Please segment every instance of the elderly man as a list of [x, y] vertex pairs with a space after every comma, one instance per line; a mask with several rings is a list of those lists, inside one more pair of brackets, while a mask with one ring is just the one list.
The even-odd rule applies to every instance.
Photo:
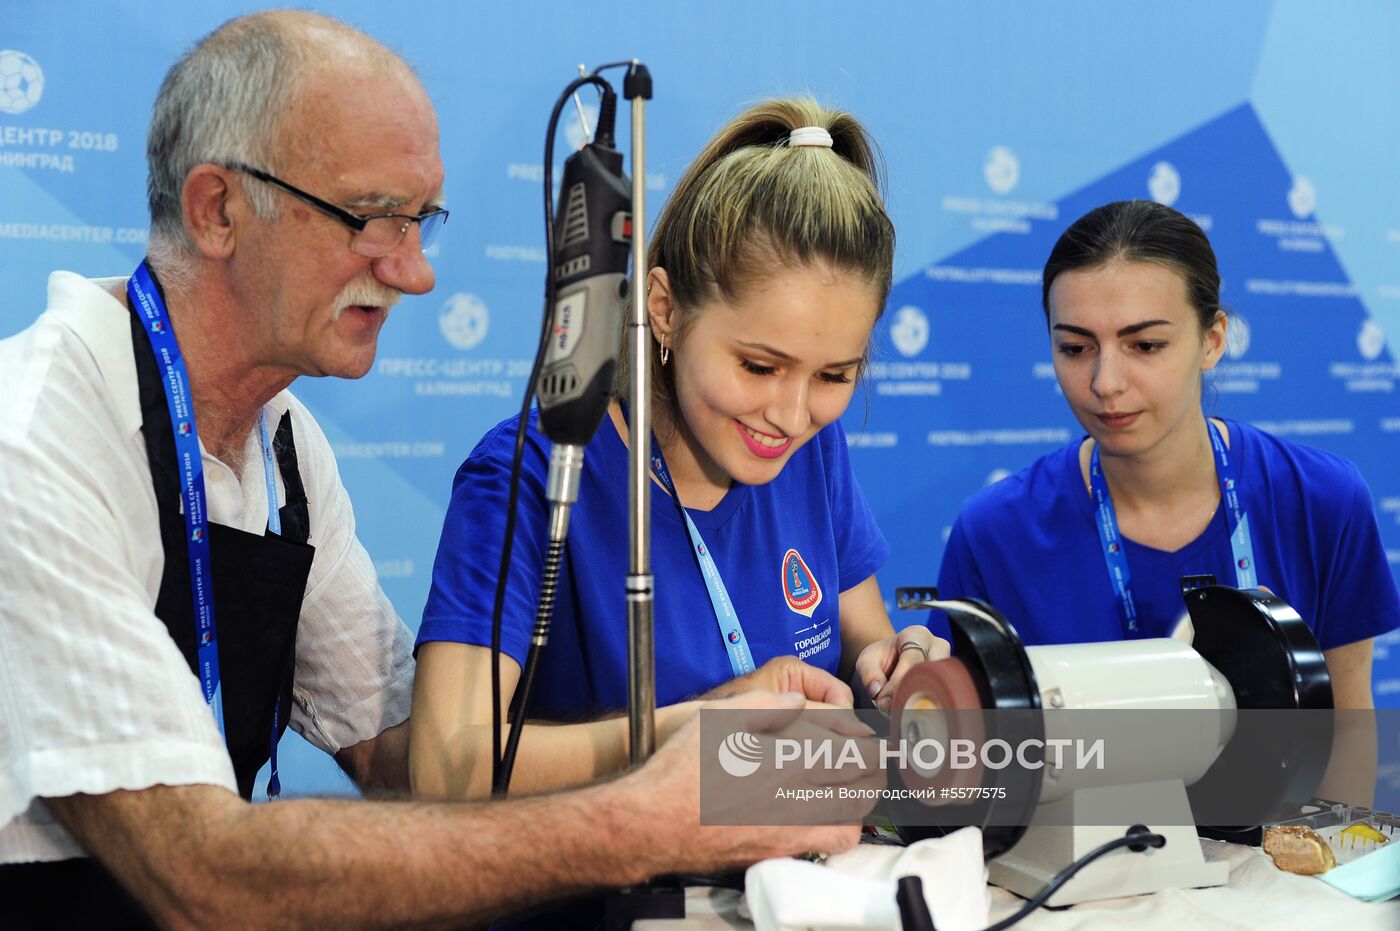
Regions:
[[[855, 828], [736, 829], [698, 826], [698, 727], [693, 720], [643, 769], [615, 781], [552, 797], [486, 805], [309, 800], [250, 806], [252, 780], [288, 723], [332, 755], [363, 789], [406, 787], [406, 730], [412, 670], [409, 635], [379, 589], [324, 434], [286, 388], [299, 375], [363, 376], [372, 365], [378, 333], [397, 297], [434, 286], [422, 249], [442, 223], [442, 169], [434, 110], [407, 65], [365, 35], [318, 15], [282, 12], [235, 19], [209, 36], [169, 72], [157, 101], [149, 140], [151, 228], [149, 259], [130, 278], [91, 281], [61, 271], [50, 278], [48, 311], [26, 331], [0, 343], [0, 850], [0, 907], [4, 927], [195, 926], [456, 924], [481, 921], [543, 899], [677, 871], [714, 870], [781, 853], [849, 847]], [[749, 702], [790, 718], [801, 698], [754, 692]]]

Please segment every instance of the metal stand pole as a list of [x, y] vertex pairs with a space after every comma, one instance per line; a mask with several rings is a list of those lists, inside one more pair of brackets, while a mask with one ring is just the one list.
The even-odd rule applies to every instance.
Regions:
[[[632, 163], [632, 276], [628, 342], [630, 366], [629, 447], [628, 473], [629, 493], [629, 570], [627, 581], [629, 644], [629, 728], [631, 765], [640, 767], [656, 748], [654, 651], [653, 638], [654, 582], [651, 570], [650, 483], [651, 393], [650, 383], [651, 337], [646, 297], [647, 267], [645, 184], [645, 101], [652, 97], [652, 83], [647, 67], [634, 59], [624, 81], [624, 97], [631, 101]], [[662, 878], [649, 883], [616, 891], [606, 899], [604, 927], [608, 931], [625, 931], [641, 919], [683, 919], [685, 915], [684, 889], [679, 882]]]
[[645, 102], [652, 97], [651, 77], [645, 66], [634, 60], [624, 81], [624, 96], [631, 101], [633, 265], [629, 328], [630, 370], [629, 481], [629, 570], [627, 585], [629, 644], [629, 719], [630, 757], [633, 767], [641, 764], [655, 751], [655, 689], [653, 633], [654, 581], [651, 569], [650, 486], [651, 392], [650, 386], [651, 338], [646, 295], [647, 277], [645, 127]]

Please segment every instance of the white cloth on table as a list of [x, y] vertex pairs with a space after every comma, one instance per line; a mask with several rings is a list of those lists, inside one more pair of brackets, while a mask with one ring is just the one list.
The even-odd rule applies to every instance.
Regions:
[[[154, 611], [164, 563], [156, 504], [144, 445], [128, 311], [109, 289], [121, 289], [124, 279], [93, 281], [60, 271], [49, 279], [49, 309], [24, 331], [0, 342], [0, 863], [69, 858], [83, 853], [40, 799], [163, 785], [210, 784], [236, 790], [232, 766], [195, 676]], [[411, 636], [383, 593], [368, 555], [356, 537], [354, 519], [329, 443], [305, 407], [284, 390], [269, 403], [269, 428], [290, 408], [315, 554], [299, 624], [291, 727], [328, 753], [356, 744], [407, 718], [411, 699]], [[202, 458], [211, 521], [258, 534], [265, 529], [269, 510], [257, 432], [248, 436], [238, 473], [205, 451]]]
[[[1229, 882], [1225, 886], [1195, 889], [1169, 890], [1150, 895], [1082, 903], [1066, 909], [1037, 909], [1015, 926], [1018, 931], [1112, 931], [1128, 927], [1138, 931], [1245, 931], [1249, 929], [1345, 929], [1349, 931], [1391, 931], [1400, 927], [1400, 900], [1378, 903], [1357, 901], [1314, 877], [1298, 876], [1280, 871], [1256, 848], [1208, 840], [1199, 841], [1207, 860], [1225, 860], [1230, 866]], [[727, 889], [689, 890], [686, 919], [678, 921], [649, 920], [636, 923], [635, 931], [732, 931], [750, 926], [737, 893]], [[1025, 900], [1005, 890], [989, 885], [991, 908], [988, 923], [1005, 919], [1025, 905]]]
[[988, 925], [989, 901], [980, 829], [968, 826], [945, 837], [922, 840], [906, 848], [865, 844], [831, 858], [825, 865], [786, 858], [769, 859], [748, 869], [745, 879], [745, 894], [755, 927], [761, 931], [835, 931], [849, 929], [901, 929], [896, 897], [897, 879], [910, 875], [919, 876], [935, 925], [942, 931], [979, 931]]
[[[1226, 860], [1231, 866], [1227, 885], [1196, 889], [1168, 889], [1154, 894], [1083, 903], [1067, 909], [1039, 909], [1015, 927], [1043, 931], [1084, 931], [1111, 928], [1156, 929], [1178, 931], [1245, 931], [1249, 929], [1345, 929], [1349, 931], [1393, 931], [1400, 926], [1400, 902], [1372, 903], [1358, 901], [1311, 876], [1300, 876], [1281, 871], [1258, 848], [1202, 839], [1202, 851], [1208, 861]], [[993, 888], [992, 917], [1000, 921], [1025, 904], [1024, 900], [1007, 891]]]

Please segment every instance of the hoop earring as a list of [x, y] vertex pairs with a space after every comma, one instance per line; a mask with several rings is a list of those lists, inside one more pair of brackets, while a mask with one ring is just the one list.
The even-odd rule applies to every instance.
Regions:
[[670, 349], [667, 345], [662, 344], [659, 349], [659, 358], [660, 364], [663, 368], [668, 364], [670, 356]]

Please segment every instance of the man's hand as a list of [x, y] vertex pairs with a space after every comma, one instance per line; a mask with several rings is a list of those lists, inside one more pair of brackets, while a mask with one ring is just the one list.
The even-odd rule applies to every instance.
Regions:
[[888, 713], [900, 680], [914, 666], [926, 661], [947, 658], [950, 654], [950, 646], [947, 641], [938, 638], [923, 625], [910, 625], [894, 636], [872, 643], [861, 652], [856, 662], [856, 677], [864, 684], [871, 699], [881, 712]]
[[842, 708], [852, 708], [853, 696], [849, 687], [824, 670], [810, 665], [792, 656], [779, 656], [769, 661], [751, 673], [724, 683], [700, 696], [703, 701], [722, 699], [758, 690], [782, 693], [798, 693], [808, 700]]
[[[639, 799], [658, 836], [646, 851], [648, 874], [678, 870], [714, 872], [743, 867], [763, 859], [810, 852], [835, 853], [851, 848], [859, 841], [859, 821], [875, 803], [873, 798], [823, 802], [820, 812], [826, 825], [745, 825], [701, 824], [700, 781], [703, 764], [700, 719], [697, 713], [639, 770], [614, 785]], [[705, 710], [745, 712], [744, 729], [754, 735], [869, 736], [871, 731], [851, 716], [849, 728], [837, 723], [835, 731], [797, 718], [807, 703], [796, 692], [776, 693], [756, 690], [706, 705]], [[877, 765], [863, 771], [857, 768], [805, 770], [802, 775], [811, 789], [840, 786], [873, 790], [884, 785], [884, 775]], [[712, 821], [729, 820], [736, 812], [727, 810], [707, 818]], [[771, 789], [754, 787], [753, 798], [772, 797]], [[753, 801], [737, 800], [735, 805], [753, 807]]]

